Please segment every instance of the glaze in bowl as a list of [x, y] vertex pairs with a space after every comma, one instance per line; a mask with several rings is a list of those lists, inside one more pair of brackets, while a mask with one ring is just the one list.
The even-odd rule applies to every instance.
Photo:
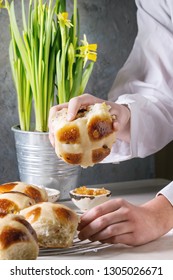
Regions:
[[79, 208], [82, 212], [84, 212], [88, 210], [109, 200], [111, 196], [111, 191], [103, 188], [91, 188], [82, 187], [78, 188], [71, 190], [69, 194], [70, 194], [71, 199], [75, 206]]

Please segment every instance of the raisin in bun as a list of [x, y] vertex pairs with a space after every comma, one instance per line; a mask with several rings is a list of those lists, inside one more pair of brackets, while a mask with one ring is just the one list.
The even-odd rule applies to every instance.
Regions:
[[12, 214], [16, 214], [20, 212], [20, 210], [24, 209], [25, 208], [31, 206], [35, 204], [35, 200], [23, 193], [19, 192], [7, 192], [5, 193], [1, 193], [0, 196], [0, 213]]
[[1, 185], [0, 186], [0, 193], [15, 191], [21, 192], [26, 194], [32, 198], [37, 202], [35, 203], [46, 201], [48, 201], [48, 196], [46, 190], [43, 188], [39, 188], [39, 187], [35, 185], [29, 184], [22, 182], [7, 182], [9, 183], [5, 183]]
[[18, 215], [10, 214], [6, 214], [0, 213], [0, 260], [33, 260], [37, 258], [39, 251], [39, 246], [38, 246], [36, 234], [32, 227], [22, 216]]
[[43, 202], [30, 207], [25, 209], [19, 213], [24, 216], [26, 220], [30, 223], [36, 232], [38, 240], [39, 245], [42, 247], [49, 247], [64, 248], [72, 246], [74, 236], [76, 232], [78, 224], [78, 216], [74, 211], [67, 207], [61, 204], [57, 204], [49, 202]]
[[56, 154], [66, 162], [70, 164], [75, 164], [84, 167], [92, 166], [97, 163], [101, 161], [108, 156], [111, 150], [112, 146], [115, 141], [115, 132], [113, 129], [113, 122], [112, 117], [109, 112], [110, 107], [104, 103], [97, 103], [97, 104], [88, 106], [87, 108], [79, 111], [75, 119], [75, 120], [69, 122], [66, 118], [67, 114], [67, 108], [64, 108], [56, 113], [56, 115], [52, 121], [52, 125], [54, 133], [55, 139], [55, 150]]

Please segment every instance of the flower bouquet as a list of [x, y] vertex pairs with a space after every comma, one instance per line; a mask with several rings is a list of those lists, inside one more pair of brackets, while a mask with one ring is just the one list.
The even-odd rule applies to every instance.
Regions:
[[[93, 69], [93, 65], [97, 58], [97, 45], [88, 43], [85, 33], [81, 40], [79, 32], [80, 27], [79, 14], [77, 6], [77, 0], [74, 0], [73, 7], [73, 12], [70, 18], [66, 8], [66, 0], [51, 0], [47, 1], [39, 0], [31, 0], [26, 1], [28, 4], [27, 8], [23, 0], [21, 0], [21, 8], [22, 28], [18, 23], [16, 18], [15, 1], [0, 0], [0, 8], [4, 8], [8, 11], [9, 18], [11, 39], [9, 49], [9, 55], [14, 83], [16, 88], [19, 120], [20, 124], [20, 129], [25, 131], [36, 130], [34, 131], [44, 132], [48, 131], [48, 118], [50, 107], [56, 104], [67, 102], [73, 97], [80, 95], [84, 92], [86, 86]], [[31, 125], [31, 113], [33, 109], [35, 122], [34, 129]]]

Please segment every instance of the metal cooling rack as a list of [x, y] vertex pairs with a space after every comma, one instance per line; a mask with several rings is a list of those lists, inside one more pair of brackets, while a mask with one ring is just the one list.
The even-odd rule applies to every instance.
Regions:
[[39, 257], [44, 256], [48, 256], [65, 255], [80, 254], [90, 252], [96, 252], [99, 250], [112, 246], [112, 244], [103, 244], [99, 242], [92, 242], [88, 240], [86, 240], [82, 241], [75, 237], [72, 247], [60, 249], [58, 248], [40, 248], [39, 255]]

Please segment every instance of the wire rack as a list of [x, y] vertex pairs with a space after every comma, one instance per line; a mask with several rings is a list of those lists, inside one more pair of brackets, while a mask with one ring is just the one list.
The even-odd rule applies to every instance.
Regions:
[[109, 244], [103, 244], [99, 242], [92, 242], [88, 240], [86, 240], [82, 241], [77, 238], [75, 238], [72, 246], [68, 248], [58, 249], [60, 248], [40, 248], [39, 255], [39, 257], [44, 256], [51, 256], [62, 255], [66, 255], [81, 254], [89, 252], [96, 252], [99, 250], [107, 248], [113, 245]]

